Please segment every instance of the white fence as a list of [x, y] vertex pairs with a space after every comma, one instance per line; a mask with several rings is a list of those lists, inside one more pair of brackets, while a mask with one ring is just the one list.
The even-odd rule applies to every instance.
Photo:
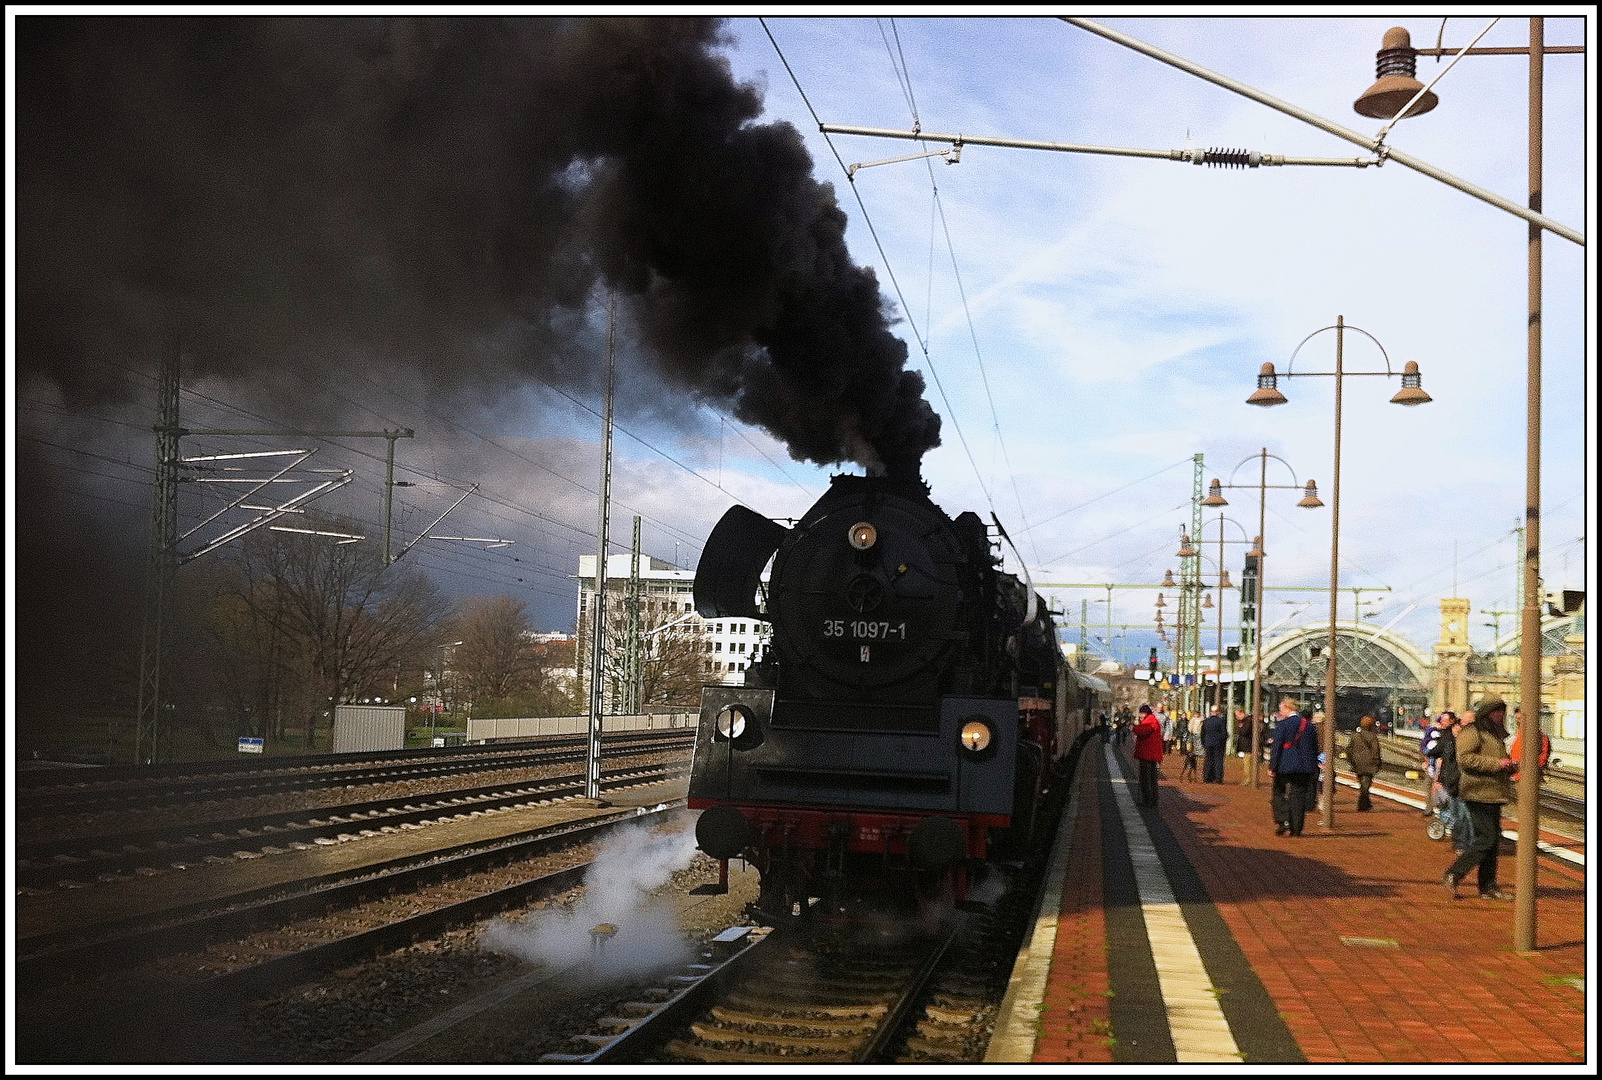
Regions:
[[[568, 716], [564, 717], [499, 718], [469, 718], [467, 725], [466, 741], [470, 743], [510, 739], [525, 739], [546, 736], [582, 734], [588, 731], [588, 716]], [[668, 714], [609, 715], [603, 717], [603, 731], [609, 733], [694, 727], [698, 721], [698, 712], [688, 711]]]

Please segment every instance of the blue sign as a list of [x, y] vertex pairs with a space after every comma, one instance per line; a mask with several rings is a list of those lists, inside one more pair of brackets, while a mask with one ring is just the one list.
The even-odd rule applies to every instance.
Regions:
[[260, 754], [264, 752], [264, 738], [240, 737], [238, 741], [238, 751], [242, 753], [253, 753]]

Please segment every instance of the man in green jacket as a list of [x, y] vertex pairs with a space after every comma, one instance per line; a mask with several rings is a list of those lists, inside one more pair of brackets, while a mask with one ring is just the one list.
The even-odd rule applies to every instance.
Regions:
[[1382, 763], [1381, 748], [1373, 716], [1362, 716], [1358, 728], [1352, 734], [1345, 754], [1359, 782], [1359, 791], [1356, 810], [1362, 812], [1371, 811], [1370, 786]]
[[1459, 794], [1467, 806], [1474, 830], [1474, 839], [1445, 872], [1443, 883], [1456, 899], [1458, 884], [1471, 867], [1478, 866], [1478, 888], [1481, 899], [1513, 900], [1512, 894], [1501, 890], [1496, 883], [1498, 849], [1501, 838], [1501, 807], [1516, 800], [1511, 777], [1518, 764], [1507, 753], [1505, 723], [1507, 706], [1503, 700], [1493, 697], [1475, 705], [1473, 722], [1459, 729], [1456, 738], [1457, 765], [1460, 771]]

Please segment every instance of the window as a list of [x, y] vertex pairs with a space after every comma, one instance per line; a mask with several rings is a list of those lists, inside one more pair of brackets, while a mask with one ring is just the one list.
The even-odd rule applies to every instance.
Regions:
[[714, 651], [721, 652], [723, 648], [723, 643], [720, 641], [714, 643]]

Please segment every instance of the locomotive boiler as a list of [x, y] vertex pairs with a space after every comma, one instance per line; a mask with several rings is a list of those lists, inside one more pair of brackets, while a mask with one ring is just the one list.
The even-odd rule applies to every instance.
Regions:
[[[800, 914], [813, 902], [874, 893], [963, 896], [970, 868], [997, 860], [1020, 861], [1028, 855], [1056, 771], [1099, 703], [1091, 682], [1064, 665], [1053, 620], [1027, 584], [1003, 572], [984, 523], [971, 511], [952, 518], [935, 505], [918, 477], [842, 475], [791, 529], [736, 504], [717, 524], [707, 541], [694, 583], [695, 608], [703, 617], [765, 620], [773, 628], [767, 651], [746, 670], [745, 685], [704, 687], [688, 802], [701, 812], [696, 831], [699, 848], [716, 859], [748, 858], [762, 874], [759, 910], [772, 917]], [[772, 559], [764, 597], [761, 573]]]

